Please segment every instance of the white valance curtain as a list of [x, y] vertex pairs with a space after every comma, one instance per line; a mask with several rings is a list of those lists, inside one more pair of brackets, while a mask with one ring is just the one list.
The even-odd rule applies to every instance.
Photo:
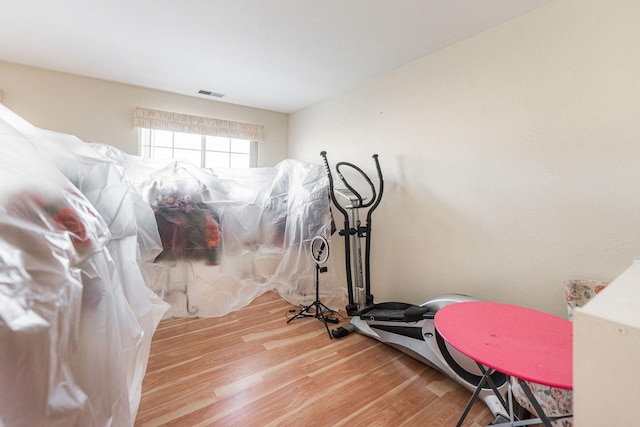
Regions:
[[134, 111], [133, 123], [135, 127], [141, 128], [179, 132], [244, 139], [261, 142], [264, 142], [264, 126], [205, 117], [197, 116], [144, 108], [136, 107]]

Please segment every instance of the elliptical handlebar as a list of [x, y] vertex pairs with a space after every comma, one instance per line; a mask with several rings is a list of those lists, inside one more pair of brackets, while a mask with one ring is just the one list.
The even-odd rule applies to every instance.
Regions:
[[372, 223], [372, 215], [374, 211], [378, 206], [382, 198], [384, 187], [384, 182], [382, 173], [377, 154], [374, 154], [373, 157], [379, 179], [378, 196], [371, 204], [366, 217], [366, 226], [365, 253], [365, 284], [367, 297], [371, 301], [367, 300], [368, 304], [373, 304], [373, 296], [371, 293], [371, 272], [370, 263], [371, 245]]
[[343, 214], [346, 219], [348, 214], [345, 208], [340, 205], [336, 199], [334, 189], [334, 183], [330, 167], [327, 158], [326, 151], [321, 151], [320, 155], [323, 159], [324, 168], [328, 178], [329, 184], [329, 194], [332, 201], [335, 207]]
[[384, 186], [384, 182], [382, 173], [378, 158], [378, 154], [373, 154], [372, 158], [374, 159], [375, 164], [378, 177], [379, 180], [378, 197], [370, 204], [371, 206], [368, 213], [368, 220], [369, 222], [372, 213], [378, 206], [382, 198]]
[[[376, 191], [374, 186], [372, 182], [365, 172], [357, 166], [351, 163], [345, 162], [338, 162], [336, 165], [336, 171], [340, 179], [347, 189], [351, 191], [358, 200], [358, 205], [355, 207], [365, 208], [371, 206], [376, 200]], [[369, 185], [372, 195], [371, 199], [368, 203], [364, 203], [363, 198], [355, 188], [350, 185], [344, 177], [340, 170], [340, 166], [346, 166], [351, 168], [357, 171]]]
[[[358, 201], [357, 208], [365, 208], [370, 207], [368, 214], [369, 219], [371, 214], [378, 206], [381, 200], [384, 186], [382, 173], [378, 158], [378, 154], [373, 154], [373, 156], [379, 181], [378, 192], [373, 183], [369, 177], [360, 167], [348, 162], [338, 162], [336, 165], [336, 173], [347, 189], [351, 191]], [[372, 196], [370, 201], [365, 203], [359, 192], [352, 186], [348, 182], [339, 169], [343, 166], [349, 167], [357, 171], [368, 184], [370, 188]], [[326, 151], [321, 151], [320, 155], [323, 159], [324, 166], [329, 182], [329, 189], [331, 200], [339, 211], [346, 217], [348, 214], [345, 208], [339, 204], [335, 196], [335, 191], [334, 182], [330, 167], [327, 158]]]
[[[337, 200], [335, 195], [333, 178], [326, 154], [326, 151], [322, 151], [320, 154], [323, 159], [323, 162], [329, 183], [329, 196], [335, 207], [340, 211], [343, 216], [344, 220], [343, 226], [345, 231], [345, 261], [347, 266], [351, 264], [350, 257], [350, 243], [346, 233], [349, 229], [349, 225], [348, 212]], [[352, 306], [354, 298], [353, 296], [352, 279], [352, 273], [349, 267], [346, 270], [346, 281], [349, 303]]]

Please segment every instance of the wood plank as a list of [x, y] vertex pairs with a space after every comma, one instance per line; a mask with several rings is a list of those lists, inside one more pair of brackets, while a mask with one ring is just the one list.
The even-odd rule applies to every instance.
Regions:
[[[267, 292], [244, 309], [219, 318], [173, 318], [162, 321], [153, 337], [151, 355], [143, 385], [141, 402], [135, 427], [174, 426], [308, 426], [454, 426], [470, 395], [468, 391], [442, 373], [392, 348], [360, 334], [353, 334], [340, 339], [329, 339], [324, 325], [316, 318], [300, 318], [287, 323], [295, 307], [283, 300], [274, 292]], [[463, 426], [468, 427], [485, 426], [494, 419], [484, 404], [476, 403]], [[343, 324], [347, 321], [344, 313], [337, 313]]]

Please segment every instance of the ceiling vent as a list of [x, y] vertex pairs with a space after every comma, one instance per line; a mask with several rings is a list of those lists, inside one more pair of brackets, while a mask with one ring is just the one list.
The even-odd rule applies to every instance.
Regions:
[[211, 96], [219, 98], [223, 98], [225, 95], [226, 94], [218, 93], [214, 92], [205, 90], [199, 90], [198, 93], [204, 95]]

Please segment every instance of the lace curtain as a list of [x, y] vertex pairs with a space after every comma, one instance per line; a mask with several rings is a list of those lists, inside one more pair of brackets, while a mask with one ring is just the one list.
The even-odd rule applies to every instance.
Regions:
[[135, 127], [141, 128], [198, 134], [251, 140], [252, 141], [264, 142], [264, 126], [198, 116], [176, 113], [144, 108], [136, 107], [134, 111], [133, 123]]

